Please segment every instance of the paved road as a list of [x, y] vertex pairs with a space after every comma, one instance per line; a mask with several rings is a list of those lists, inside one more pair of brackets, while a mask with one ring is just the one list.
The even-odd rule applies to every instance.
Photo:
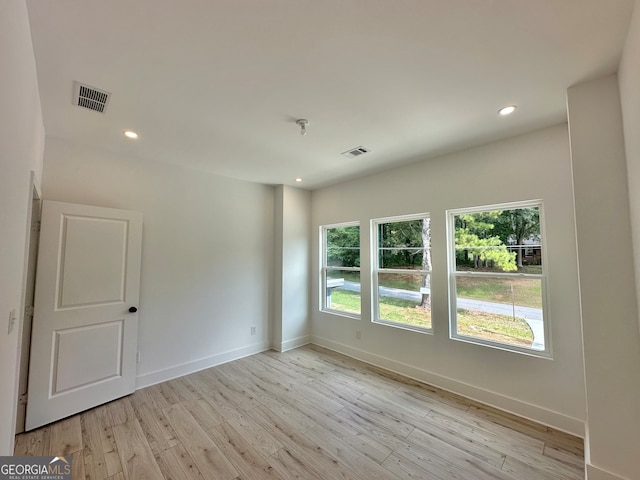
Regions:
[[[542, 310], [530, 307], [518, 306], [483, 301], [471, 299], [457, 298], [457, 307], [466, 309], [517, 317], [522, 318], [527, 322], [531, 329], [534, 337], [532, 348], [536, 350], [544, 350], [544, 331], [542, 317]], [[417, 302], [421, 302], [421, 294], [418, 292], [379, 286], [380, 294], [384, 296]], [[345, 281], [342, 287], [345, 290], [360, 292], [360, 284], [355, 282]]]

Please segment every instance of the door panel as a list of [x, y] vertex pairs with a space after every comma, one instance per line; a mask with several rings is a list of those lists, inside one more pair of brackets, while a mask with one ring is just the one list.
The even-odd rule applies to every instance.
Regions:
[[[53, 359], [54, 370], [53, 375], [54, 380], [51, 395], [54, 396], [77, 388], [84, 387], [122, 375], [122, 369], [123, 329], [124, 319], [119, 321], [67, 329], [55, 332]], [[84, 350], [92, 352], [90, 356], [84, 356], [84, 361], [78, 365], [77, 360]]]
[[[125, 301], [125, 290], [128, 228], [128, 221], [62, 215], [62, 241], [61, 250], [64, 254], [59, 280], [59, 309], [121, 302]], [[87, 288], [87, 278], [93, 283], [92, 288]], [[100, 251], [99, 255], [93, 254]]]
[[129, 312], [129, 307], [138, 306], [142, 231], [142, 215], [136, 212], [44, 201], [42, 212], [42, 221], [36, 285], [26, 426], [29, 430], [131, 393], [135, 390], [138, 312]]

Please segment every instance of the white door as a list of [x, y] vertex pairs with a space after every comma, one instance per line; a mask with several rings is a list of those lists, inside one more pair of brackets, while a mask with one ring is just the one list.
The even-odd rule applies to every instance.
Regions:
[[49, 201], [43, 201], [40, 242], [36, 279], [35, 310], [33, 322], [26, 425], [26, 429], [30, 430], [133, 392], [135, 388], [139, 289], [142, 233], [142, 214], [135, 212]]

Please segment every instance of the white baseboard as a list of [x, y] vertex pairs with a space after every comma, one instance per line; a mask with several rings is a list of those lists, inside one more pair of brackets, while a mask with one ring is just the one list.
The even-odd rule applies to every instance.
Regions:
[[628, 480], [623, 477], [617, 475], [598, 468], [590, 464], [586, 464], [586, 480]]
[[265, 351], [271, 348], [268, 342], [261, 342], [211, 356], [187, 362], [174, 366], [148, 373], [137, 376], [136, 381], [136, 389], [140, 389], [149, 386], [183, 376], [205, 369]]
[[471, 385], [375, 354], [318, 336], [311, 336], [311, 343], [385, 369], [411, 378], [499, 409], [583, 438], [585, 434], [584, 421], [552, 411], [515, 399]]
[[311, 339], [309, 335], [306, 335], [282, 342], [280, 345], [275, 345], [274, 348], [281, 352], [285, 352], [311, 343]]

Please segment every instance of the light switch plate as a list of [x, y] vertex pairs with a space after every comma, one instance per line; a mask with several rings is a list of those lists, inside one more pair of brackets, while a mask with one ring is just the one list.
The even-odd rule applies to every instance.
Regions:
[[13, 309], [9, 312], [9, 315], [8, 334], [11, 334], [15, 327], [16, 321], [16, 311], [17, 310]]

